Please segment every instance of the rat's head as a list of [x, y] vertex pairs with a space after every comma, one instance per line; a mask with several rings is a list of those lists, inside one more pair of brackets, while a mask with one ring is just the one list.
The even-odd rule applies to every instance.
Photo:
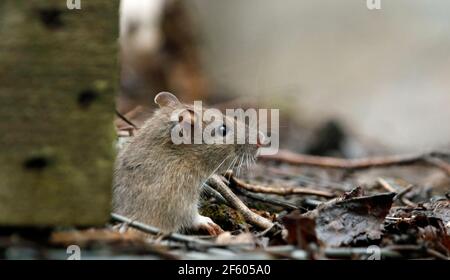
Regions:
[[229, 169], [238, 168], [249, 165], [254, 162], [258, 149], [263, 141], [263, 135], [255, 129], [251, 129], [238, 118], [223, 115], [219, 110], [202, 108], [200, 103], [195, 102], [193, 106], [181, 103], [173, 94], [166, 92], [161, 92], [155, 98], [155, 103], [159, 105], [160, 109], [155, 115], [155, 119], [160, 123], [158, 135], [164, 134], [166, 140], [163, 144], [167, 148], [169, 153], [174, 156], [180, 156], [191, 162], [192, 166], [198, 165], [201, 168], [210, 173], [215, 172], [223, 172]]

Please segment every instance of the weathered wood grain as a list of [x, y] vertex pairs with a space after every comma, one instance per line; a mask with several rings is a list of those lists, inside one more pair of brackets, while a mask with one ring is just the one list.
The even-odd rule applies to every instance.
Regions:
[[110, 209], [111, 183], [114, 154], [113, 146], [114, 134], [112, 123], [114, 112], [114, 97], [118, 77], [117, 54], [118, 1], [104, 0], [82, 1], [82, 10], [68, 10], [65, 0], [33, 1], [24, 0], [3, 0], [0, 4], [0, 196], [0, 226], [65, 225], [95, 225], [107, 221]]

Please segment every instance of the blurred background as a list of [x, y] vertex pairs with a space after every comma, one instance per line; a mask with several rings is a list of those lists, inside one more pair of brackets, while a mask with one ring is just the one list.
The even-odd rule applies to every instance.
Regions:
[[[122, 69], [122, 89], [133, 95], [144, 86], [146, 94], [154, 95], [158, 90], [171, 90], [186, 100], [202, 98], [212, 104], [235, 98], [244, 98], [267, 108], [279, 108], [294, 126], [289, 125], [291, 134], [296, 129], [306, 136], [311, 130], [333, 136], [350, 133], [363, 143], [364, 148], [354, 143], [345, 156], [360, 156], [375, 151], [408, 152], [450, 147], [450, 129], [447, 123], [450, 119], [450, 55], [450, 2], [443, 0], [424, 1], [414, 0], [381, 1], [381, 10], [368, 10], [365, 0], [302, 0], [270, 1], [266, 0], [222, 1], [189, 0], [185, 1], [151, 0], [148, 4], [133, 0], [122, 0], [121, 29], [122, 55], [122, 63], [122, 67], [135, 69], [134, 73]], [[161, 60], [172, 60], [171, 66], [165, 62], [165, 74], [155, 73]], [[308, 147], [297, 143], [293, 149], [307, 151]], [[148, 50], [146, 59], [131, 58]], [[141, 69], [153, 68], [153, 75]], [[165, 83], [161, 84], [161, 76], [169, 77]], [[144, 62], [153, 66], [135, 66]], [[301, 136], [291, 137], [295, 139], [305, 139]]]

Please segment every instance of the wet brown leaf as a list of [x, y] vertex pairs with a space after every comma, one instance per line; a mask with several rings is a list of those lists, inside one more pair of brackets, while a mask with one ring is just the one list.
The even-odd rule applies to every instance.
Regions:
[[316, 224], [316, 234], [320, 242], [327, 246], [337, 246], [350, 245], [360, 243], [369, 243], [374, 240], [380, 239], [382, 235], [382, 225], [386, 216], [388, 213], [393, 201], [394, 193], [387, 193], [370, 196], [362, 196], [362, 188], [357, 188], [344, 196], [321, 205], [316, 209], [304, 214], [305, 217], [309, 217], [314, 219]]
[[290, 244], [296, 245], [300, 248], [306, 250], [308, 249], [308, 244], [318, 242], [315, 230], [316, 226], [315, 219], [308, 217], [303, 216], [300, 211], [296, 210], [282, 218], [282, 221], [288, 232], [287, 240], [286, 241]]
[[441, 219], [444, 224], [447, 228], [447, 232], [450, 236], [450, 200], [442, 200], [434, 202], [428, 208], [432, 210], [432, 211], [436, 217]]

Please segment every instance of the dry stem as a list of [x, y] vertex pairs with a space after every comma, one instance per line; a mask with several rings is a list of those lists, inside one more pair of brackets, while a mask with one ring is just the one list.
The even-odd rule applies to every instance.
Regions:
[[254, 185], [246, 183], [241, 180], [236, 178], [229, 171], [225, 177], [230, 178], [230, 182], [238, 187], [242, 188], [249, 191], [254, 192], [271, 194], [284, 195], [313, 195], [320, 196], [328, 198], [332, 198], [337, 196], [330, 192], [301, 187], [272, 187], [268, 186]]
[[450, 157], [449, 153], [432, 152], [423, 154], [401, 155], [397, 155], [356, 159], [349, 159], [304, 155], [285, 150], [280, 150], [277, 154], [261, 156], [262, 159], [279, 161], [280, 162], [284, 162], [296, 165], [305, 165], [331, 168], [352, 169], [363, 169], [375, 167], [381, 167], [406, 164], [412, 164], [421, 162], [430, 164], [439, 168], [449, 174], [450, 174], [450, 164], [443, 160], [439, 159], [441, 157]]
[[208, 185], [209, 185], [219, 192], [235, 209], [242, 213], [246, 221], [257, 226], [261, 228], [266, 229], [273, 227], [274, 225], [273, 223], [265, 218], [260, 216], [252, 211], [234, 194], [224, 182], [222, 178], [217, 175], [213, 175], [208, 181]]

